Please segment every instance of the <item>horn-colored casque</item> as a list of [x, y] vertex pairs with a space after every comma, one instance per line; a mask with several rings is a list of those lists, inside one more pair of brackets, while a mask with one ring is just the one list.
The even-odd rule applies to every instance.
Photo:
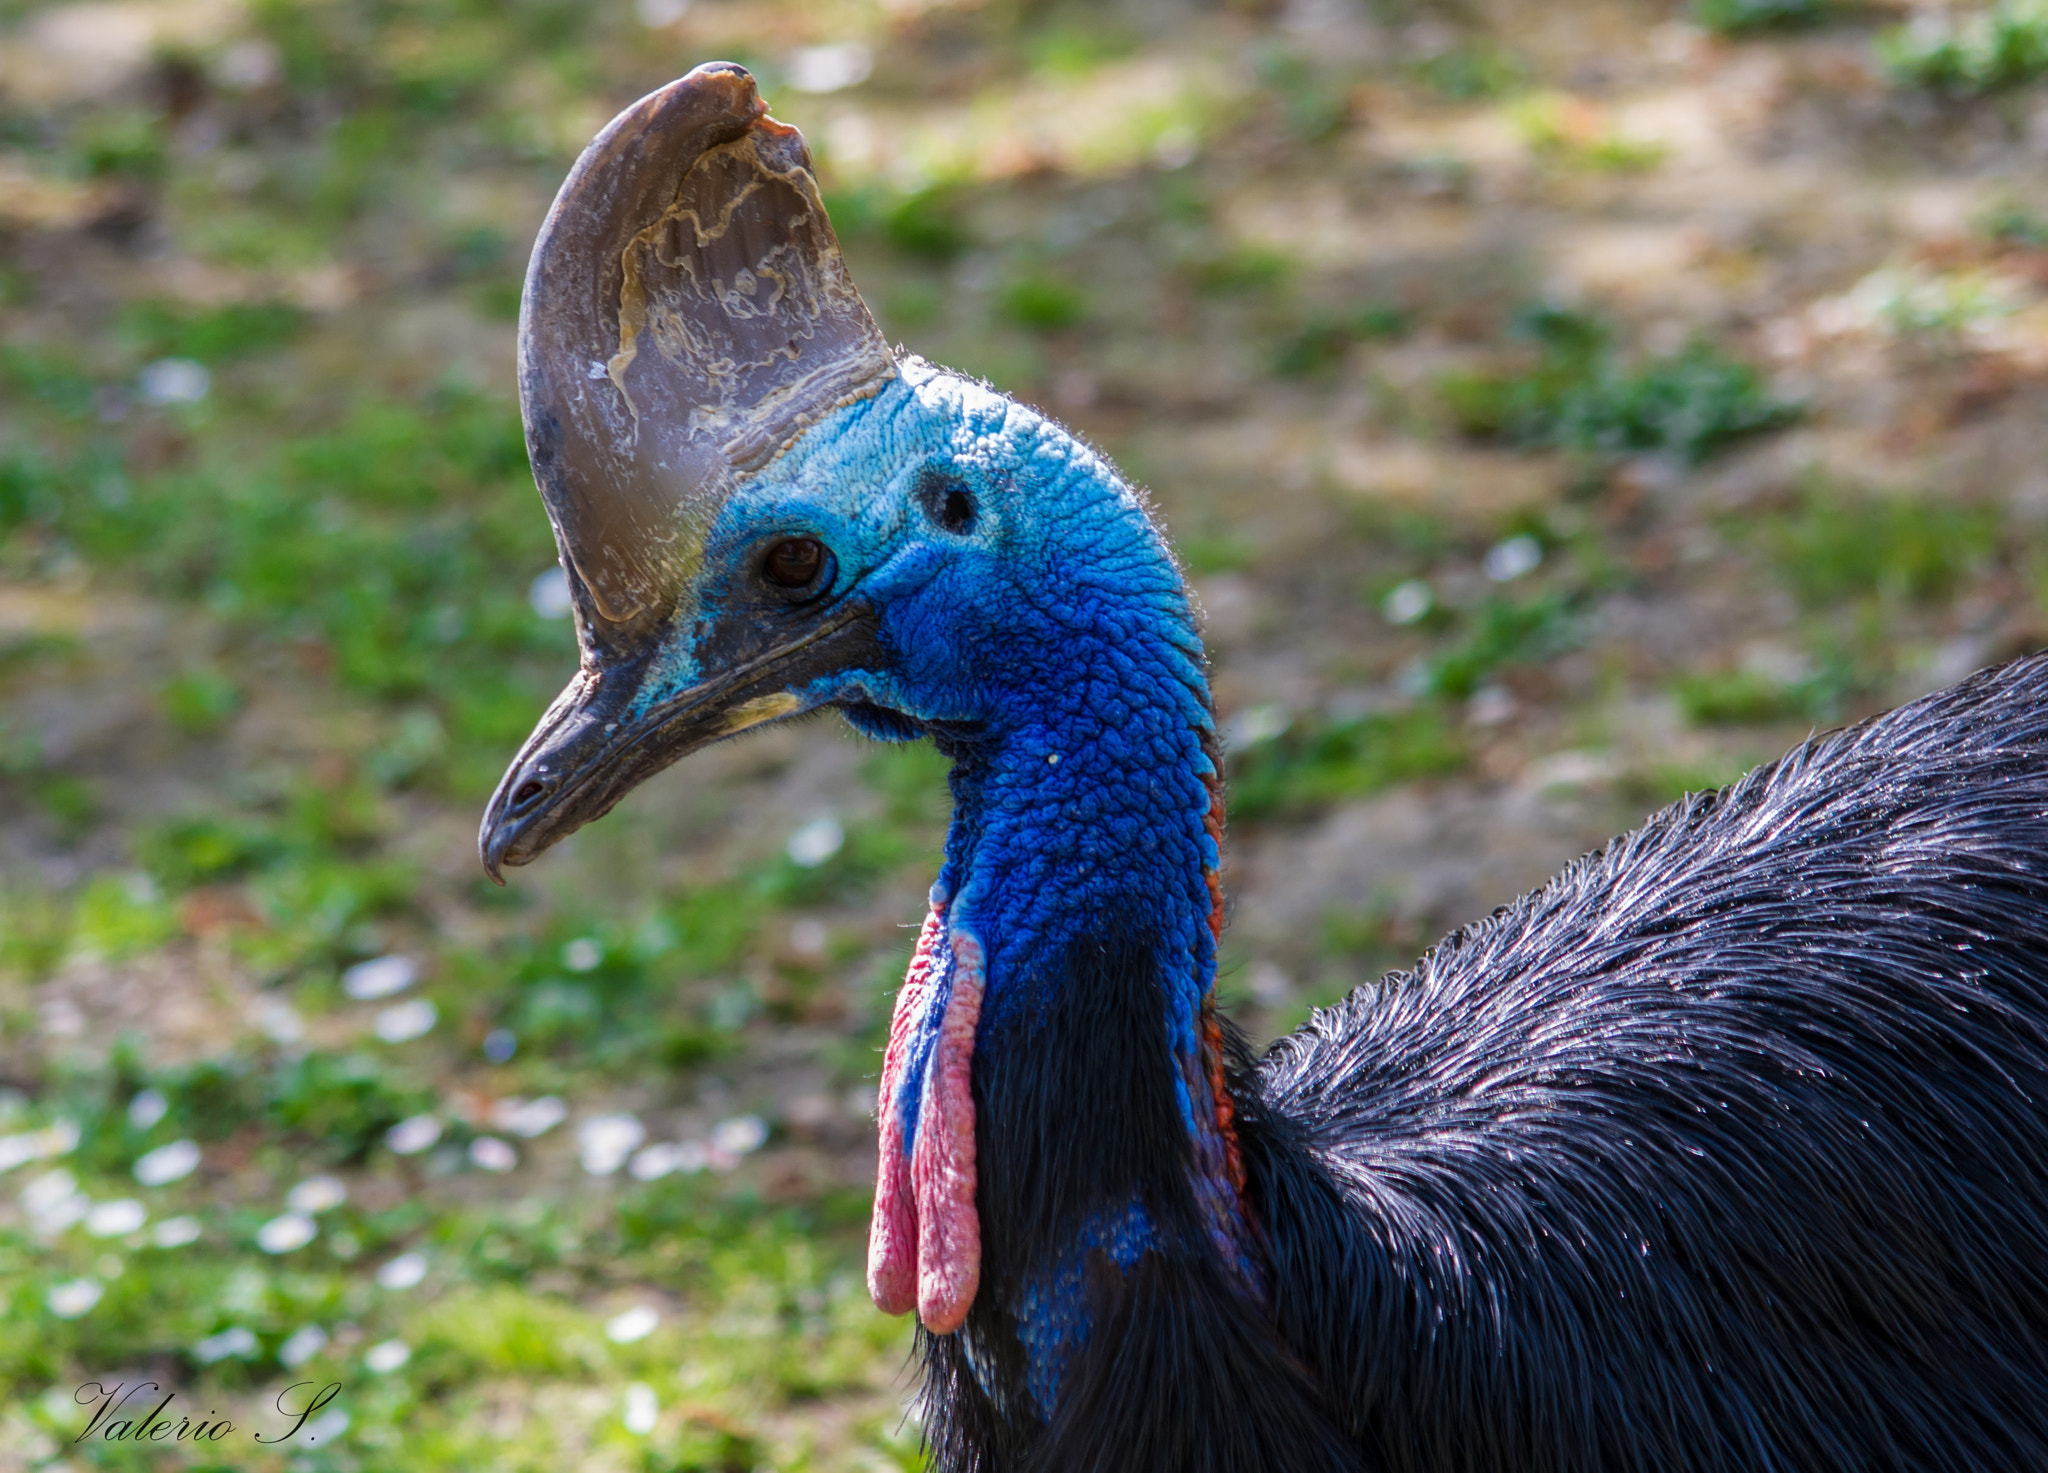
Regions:
[[769, 117], [749, 73], [732, 63], [709, 63], [627, 108], [589, 145], [565, 181], [536, 242], [524, 288], [519, 343], [522, 404], [534, 473], [562, 545], [587, 627], [591, 612], [614, 625], [665, 614], [689, 596], [706, 529], [740, 473], [759, 468], [825, 413], [878, 389], [895, 371], [892, 355], [850, 280], [822, 203], [807, 149], [798, 131]]

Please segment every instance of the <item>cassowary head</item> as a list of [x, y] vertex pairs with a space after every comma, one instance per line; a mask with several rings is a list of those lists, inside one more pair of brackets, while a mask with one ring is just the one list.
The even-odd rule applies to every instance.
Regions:
[[522, 307], [520, 379], [531, 456], [573, 595], [582, 666], [520, 752], [488, 808], [479, 844], [489, 872], [528, 862], [676, 758], [722, 737], [829, 706], [878, 738], [951, 737], [1051, 768], [1095, 727], [1129, 726], [1134, 705], [1184, 731], [1208, 726], [1206, 690], [1182, 581], [1136, 497], [1104, 461], [1051, 422], [983, 386], [890, 351], [848, 278], [799, 134], [770, 118], [743, 68], [710, 63], [627, 109], [591, 144], [563, 186], [534, 249]]

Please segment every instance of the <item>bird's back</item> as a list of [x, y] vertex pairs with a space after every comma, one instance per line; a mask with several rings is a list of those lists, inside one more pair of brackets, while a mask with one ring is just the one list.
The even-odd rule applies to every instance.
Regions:
[[1253, 1200], [1274, 1257], [1274, 1313], [1372, 1466], [1411, 1470], [2048, 1469], [2048, 658], [2035, 656], [1814, 742], [1720, 794], [1687, 800], [1281, 1041], [1243, 1084]]

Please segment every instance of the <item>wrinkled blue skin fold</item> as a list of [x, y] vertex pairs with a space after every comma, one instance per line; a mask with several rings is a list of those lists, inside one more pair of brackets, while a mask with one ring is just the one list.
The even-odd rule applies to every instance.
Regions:
[[[758, 548], [777, 537], [814, 536], [837, 561], [821, 605], [859, 599], [877, 611], [885, 656], [877, 668], [838, 672], [798, 691], [807, 710], [836, 704], [865, 735], [895, 741], [937, 734], [954, 757], [954, 814], [934, 895], [987, 949], [987, 980], [978, 1039], [1001, 1033], [1019, 1011], [1057, 1009], [1060, 963], [1077, 938], [1100, 933], [1105, 918], [1127, 917], [1156, 943], [1172, 1049], [1185, 1062], [1198, 1058], [1199, 1013], [1217, 964], [1204, 871], [1219, 860], [1206, 825], [1213, 769], [1200, 740], [1213, 726], [1202, 652], [1185, 583], [1139, 498], [1106, 461], [1046, 419], [980, 385], [910, 358], [884, 390], [827, 416], [763, 471], [743, 480], [708, 532], [696, 617], [709, 624], [736, 613]], [[1049, 1264], [1016, 1311], [1034, 1399], [1049, 1416], [1062, 1366], [1086, 1339], [1079, 1256], [1101, 1246], [1128, 1269], [1153, 1242], [1137, 1203], [1076, 1246], [1072, 1262]], [[702, 680], [687, 627], [674, 632], [640, 698], [644, 711]], [[906, 1151], [915, 1143], [915, 1108], [944, 998], [937, 998], [902, 1090]], [[1191, 1135], [1209, 1130], [1213, 1103], [1190, 1097], [1183, 1068], [1178, 1097]]]

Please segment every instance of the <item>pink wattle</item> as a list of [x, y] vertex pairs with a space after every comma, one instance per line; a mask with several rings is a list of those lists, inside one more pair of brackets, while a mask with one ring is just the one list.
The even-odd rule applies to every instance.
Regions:
[[946, 924], [937, 904], [930, 909], [894, 1008], [882, 1072], [876, 1115], [879, 1127], [879, 1158], [868, 1255], [868, 1280], [872, 1299], [885, 1314], [904, 1314], [917, 1306], [917, 1211], [911, 1187], [911, 1170], [903, 1149], [904, 1123], [896, 1106], [912, 1040], [924, 1010], [927, 992]]
[[[876, 1305], [888, 1314], [916, 1309], [924, 1326], [934, 1334], [952, 1333], [963, 1323], [978, 1286], [980, 1252], [971, 1071], [973, 1045], [985, 984], [985, 959], [978, 939], [962, 929], [949, 932], [936, 905], [928, 917], [893, 1014], [878, 1103], [879, 1165], [869, 1247], [868, 1285]], [[904, 1122], [899, 1111], [900, 1089], [914, 1039], [930, 1004], [943, 943], [951, 950], [949, 994], [918, 1102], [915, 1143], [908, 1161], [903, 1153]]]
[[984, 987], [985, 961], [978, 939], [957, 929], [951, 935], [953, 957], [952, 984], [933, 1058], [929, 1064], [911, 1168], [918, 1218], [918, 1308], [920, 1320], [932, 1334], [952, 1333], [964, 1322], [978, 1286], [980, 1259], [974, 1108], [971, 1091], [971, 1059]]

